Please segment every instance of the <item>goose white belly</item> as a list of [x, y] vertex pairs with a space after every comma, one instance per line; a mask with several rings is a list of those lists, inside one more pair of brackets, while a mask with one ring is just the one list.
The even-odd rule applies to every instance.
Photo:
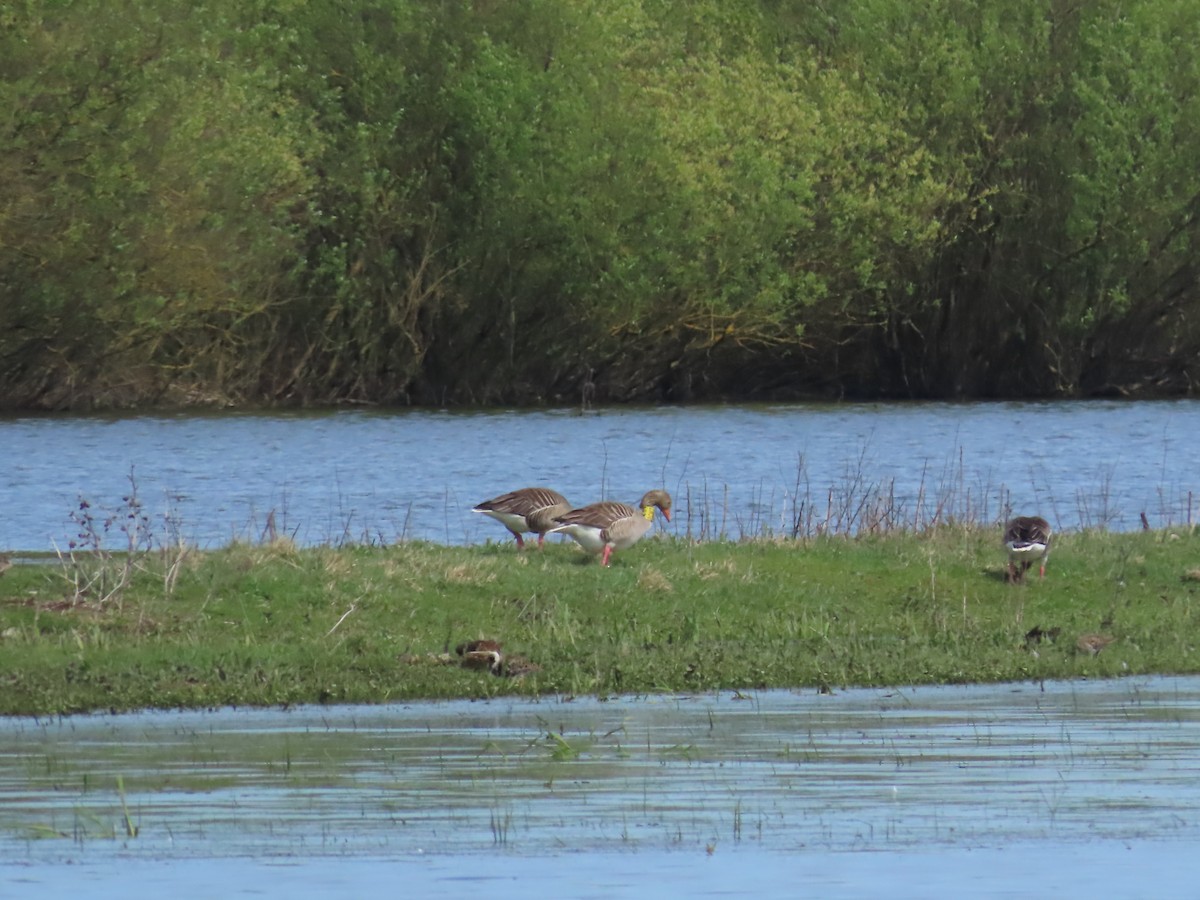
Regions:
[[1035, 561], [1046, 555], [1047, 547], [1046, 543], [1026, 541], [1008, 541], [1006, 545], [1010, 561]]
[[552, 529], [552, 533], [561, 533], [569, 535], [585, 550], [592, 553], [599, 553], [605, 548], [606, 542], [603, 529], [598, 527], [579, 524], [566, 524]]
[[525, 516], [520, 514], [495, 510], [480, 509], [476, 509], [472, 511], [480, 512], [500, 522], [513, 533], [518, 533], [525, 532], [530, 530]]

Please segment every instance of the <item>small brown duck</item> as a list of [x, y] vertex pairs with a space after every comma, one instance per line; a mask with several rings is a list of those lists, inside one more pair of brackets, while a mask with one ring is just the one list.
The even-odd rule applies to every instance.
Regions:
[[1116, 639], [1113, 636], [1096, 633], [1082, 634], [1078, 639], [1076, 644], [1079, 651], [1087, 653], [1092, 656], [1096, 656]]
[[541, 666], [520, 655], [509, 655], [503, 660], [502, 671], [494, 673], [511, 678], [520, 678], [524, 676], [541, 670]]
[[1050, 542], [1051, 530], [1049, 523], [1042, 517], [1019, 516], [1012, 519], [1006, 524], [1004, 536], [1004, 545], [1008, 553], [1007, 580], [1011, 583], [1020, 583], [1024, 581], [1025, 573], [1036, 561], [1040, 562], [1039, 577], [1044, 577]]
[[484, 514], [499, 521], [515, 536], [519, 550], [524, 547], [523, 533], [537, 533], [539, 548], [543, 546], [545, 534], [556, 526], [555, 517], [571, 510], [571, 503], [557, 491], [544, 487], [527, 487], [504, 494], [478, 504], [472, 511]]
[[477, 639], [479, 640], [466, 641], [459, 644], [455, 647], [455, 651], [458, 656], [463, 656], [468, 653], [479, 652], [499, 652], [502, 648], [502, 642], [490, 639]]
[[489, 639], [480, 639], [461, 643], [455, 647], [455, 654], [460, 658], [459, 665], [464, 668], [487, 671], [496, 676], [516, 678], [541, 670], [541, 666], [520, 655], [502, 653], [502, 643]]
[[669, 522], [672, 505], [671, 496], [664, 490], [656, 489], [647, 492], [640, 501], [637, 508], [621, 502], [603, 501], [556, 516], [557, 527], [551, 528], [551, 533], [558, 532], [569, 534], [586, 552], [602, 554], [601, 565], [609, 566], [614, 551], [627, 549], [641, 539], [652, 526], [656, 507]]
[[461, 643], [455, 647], [455, 652], [461, 659], [461, 666], [465, 668], [486, 670], [496, 675], [501, 674], [504, 658], [501, 651], [502, 643], [488, 639], [481, 639]]
[[1051, 642], [1055, 642], [1061, 633], [1061, 628], [1057, 627], [1043, 628], [1039, 626], [1035, 626], [1026, 633], [1024, 638], [1025, 646], [1028, 648], [1040, 643]]

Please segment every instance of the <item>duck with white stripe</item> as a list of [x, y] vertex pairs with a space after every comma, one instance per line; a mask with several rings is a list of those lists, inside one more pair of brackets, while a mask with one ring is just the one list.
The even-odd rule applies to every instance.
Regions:
[[1044, 577], [1050, 542], [1051, 528], [1049, 524], [1043, 517], [1017, 516], [1007, 523], [1004, 536], [1004, 544], [1008, 554], [1007, 580], [1011, 583], [1023, 583], [1025, 572], [1036, 562], [1040, 563], [1039, 577]]
[[636, 508], [621, 502], [603, 501], [556, 516], [557, 527], [551, 529], [551, 533], [559, 532], [569, 534], [586, 552], [601, 554], [601, 565], [609, 566], [614, 551], [627, 549], [643, 537], [651, 528], [656, 507], [669, 522], [672, 504], [671, 496], [664, 490], [657, 489], [646, 492]]

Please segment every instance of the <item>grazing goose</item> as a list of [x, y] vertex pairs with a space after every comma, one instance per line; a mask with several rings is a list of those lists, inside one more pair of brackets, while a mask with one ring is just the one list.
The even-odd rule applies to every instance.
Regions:
[[1008, 552], [1007, 580], [1012, 583], [1022, 582], [1026, 571], [1032, 566], [1035, 561], [1040, 561], [1039, 577], [1044, 577], [1046, 561], [1048, 556], [1051, 531], [1048, 521], [1040, 517], [1019, 516], [1012, 519], [1007, 523], [1004, 536], [1004, 544]]
[[556, 517], [557, 526], [550, 531], [569, 534], [582, 548], [591, 553], [602, 553], [601, 565], [608, 566], [614, 551], [627, 549], [639, 540], [651, 527], [653, 520], [653, 511], [656, 506], [669, 522], [672, 502], [669, 494], [664, 490], [655, 489], [645, 493], [639, 504], [640, 510], [624, 503], [605, 501], [563, 513]]
[[543, 487], [527, 487], [479, 503], [472, 511], [484, 514], [502, 523], [515, 537], [519, 549], [524, 547], [523, 533], [537, 533], [539, 547], [543, 546], [545, 534], [556, 526], [555, 517], [569, 511], [571, 506], [564, 496], [554, 490]]

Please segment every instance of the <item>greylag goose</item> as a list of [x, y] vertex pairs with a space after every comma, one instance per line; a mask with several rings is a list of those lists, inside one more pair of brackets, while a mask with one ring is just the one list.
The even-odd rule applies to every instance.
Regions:
[[537, 533], [539, 547], [543, 546], [545, 534], [556, 526], [555, 517], [569, 511], [571, 506], [564, 496], [554, 490], [543, 487], [529, 487], [513, 491], [480, 503], [472, 511], [484, 514], [499, 521], [514, 535], [519, 549], [524, 547], [523, 533]]
[[1019, 516], [1012, 519], [1007, 523], [1004, 536], [1004, 544], [1008, 553], [1007, 581], [1015, 583], [1023, 581], [1025, 573], [1037, 560], [1040, 564], [1039, 577], [1044, 577], [1046, 562], [1048, 556], [1051, 531], [1049, 523], [1042, 517]]
[[638, 509], [621, 502], [604, 501], [557, 515], [557, 526], [550, 531], [568, 534], [587, 552], [602, 554], [601, 564], [608, 567], [614, 550], [625, 550], [642, 538], [652, 525], [655, 507], [660, 510], [665, 519], [669, 522], [672, 503], [670, 495], [663, 489], [648, 491], [642, 498]]

